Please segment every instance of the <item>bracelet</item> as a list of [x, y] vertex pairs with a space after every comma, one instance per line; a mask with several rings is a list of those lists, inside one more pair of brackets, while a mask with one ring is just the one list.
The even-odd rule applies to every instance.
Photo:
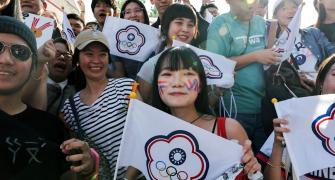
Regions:
[[95, 162], [95, 172], [93, 176], [92, 176], [90, 180], [98, 180], [99, 168], [100, 155], [92, 148], [90, 148], [90, 154], [93, 158], [94, 156]]
[[274, 165], [270, 163], [272, 162], [268, 161], [265, 163], [268, 165], [272, 168], [283, 168], [284, 169], [285, 168], [285, 164], [281, 162], [280, 165]]

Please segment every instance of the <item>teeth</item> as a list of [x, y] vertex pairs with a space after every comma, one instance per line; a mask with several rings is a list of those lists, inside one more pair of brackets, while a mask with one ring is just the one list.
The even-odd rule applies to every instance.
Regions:
[[0, 75], [10, 75], [10, 73], [6, 72], [0, 72]]

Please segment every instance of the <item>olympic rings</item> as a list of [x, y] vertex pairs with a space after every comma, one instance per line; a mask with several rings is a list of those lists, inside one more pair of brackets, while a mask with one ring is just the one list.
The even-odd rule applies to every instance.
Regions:
[[155, 166], [158, 171], [160, 176], [164, 178], [170, 177], [170, 180], [178, 178], [176, 179], [180, 180], [187, 180], [188, 176], [188, 174], [184, 171], [178, 171], [176, 167], [172, 166], [169, 166], [167, 167], [165, 162], [163, 161], [157, 161], [155, 164]]
[[188, 176], [188, 175], [185, 171], [182, 171], [178, 172], [177, 176], [179, 180], [187, 180]]
[[[166, 168], [166, 164], [162, 161], [157, 161], [156, 164], [156, 169], [160, 171], [164, 171]], [[160, 167], [163, 166], [165, 167]]]
[[139, 46], [135, 43], [124, 41], [120, 41], [120, 44], [124, 47], [132, 49], [134, 49], [138, 47]]

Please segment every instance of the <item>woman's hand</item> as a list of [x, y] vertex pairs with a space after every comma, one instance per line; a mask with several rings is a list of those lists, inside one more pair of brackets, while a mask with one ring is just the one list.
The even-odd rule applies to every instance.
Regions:
[[242, 158], [242, 162], [245, 164], [244, 171], [247, 174], [252, 173], [252, 174], [257, 172], [261, 170], [261, 166], [258, 162], [252, 150], [251, 146], [251, 142], [250, 140], [246, 140], [243, 146], [243, 151], [244, 153]]
[[[63, 142], [60, 147], [63, 153], [67, 155], [66, 158], [67, 161], [72, 162], [71, 170], [77, 173], [79, 173], [85, 176], [91, 175], [94, 171], [94, 159], [91, 155], [90, 153], [90, 149], [89, 145], [85, 142], [74, 138]], [[73, 165], [77, 162], [81, 163], [77, 165]]]
[[289, 122], [285, 119], [276, 118], [278, 119], [274, 119], [273, 122], [274, 129], [275, 135], [274, 143], [282, 144], [282, 143], [284, 140], [283, 133], [286, 133], [290, 131], [288, 128], [282, 127], [280, 126], [283, 125], [287, 125], [288, 123]]

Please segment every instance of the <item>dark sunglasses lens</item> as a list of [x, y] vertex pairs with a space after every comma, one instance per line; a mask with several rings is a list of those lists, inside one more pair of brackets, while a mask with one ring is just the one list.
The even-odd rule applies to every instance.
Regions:
[[11, 47], [11, 51], [14, 57], [22, 61], [24, 61], [28, 60], [31, 55], [31, 52], [29, 48], [23, 45], [21, 45], [15, 44], [17, 45], [12, 45]]
[[5, 46], [1, 41], [0, 43], [0, 52], [3, 52], [5, 47]]

